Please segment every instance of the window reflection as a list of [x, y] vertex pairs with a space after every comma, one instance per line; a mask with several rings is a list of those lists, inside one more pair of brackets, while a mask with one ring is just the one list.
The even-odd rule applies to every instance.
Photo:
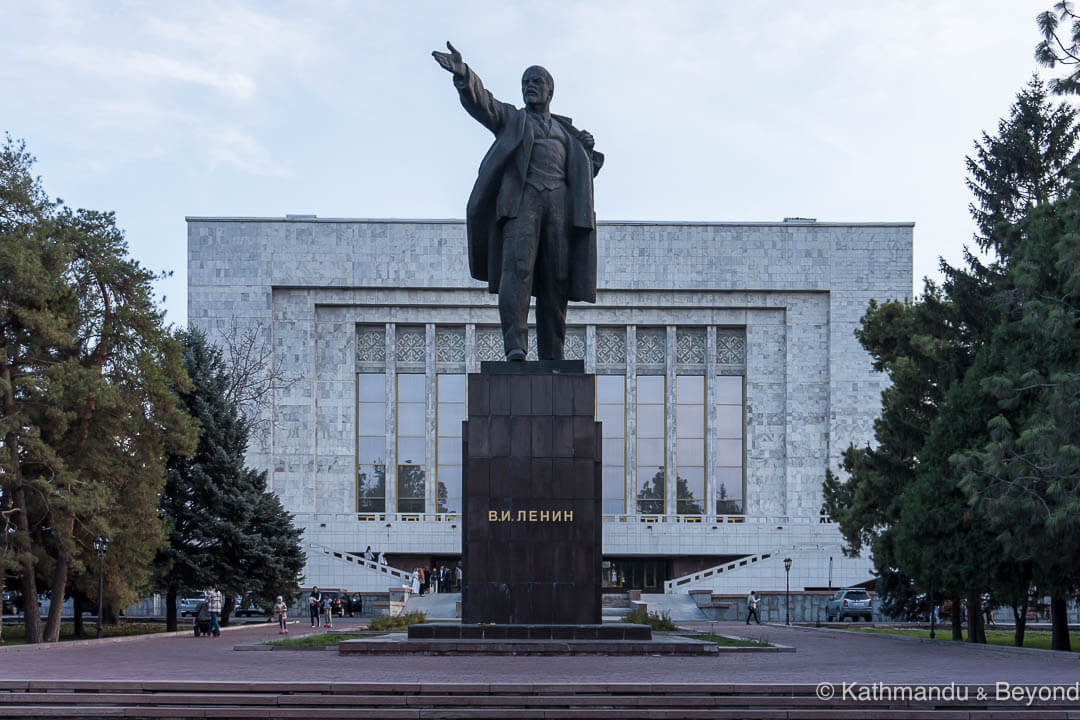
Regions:
[[436, 450], [437, 458], [436, 513], [460, 513], [462, 490], [462, 422], [466, 417], [465, 405], [466, 385], [466, 376], [462, 374], [439, 374], [437, 378], [437, 424], [436, 431], [437, 441]]
[[425, 512], [426, 482], [426, 424], [425, 375], [416, 373], [397, 374], [397, 513], [421, 513]]
[[358, 512], [377, 513], [385, 512], [386, 468], [384, 460], [386, 447], [385, 416], [385, 375], [381, 373], [373, 374], [358, 373], [356, 377], [357, 395], [356, 451], [357, 455], [356, 506]]
[[602, 513], [607, 514], [622, 514], [626, 512], [625, 488], [625, 397], [626, 389], [625, 376], [601, 375], [596, 377], [596, 417], [602, 424], [601, 430], [602, 454]]
[[715, 479], [715, 513], [720, 514], [741, 514], [745, 512], [744, 501], [744, 390], [744, 379], [740, 376], [721, 376], [716, 378], [719, 385], [717, 395], [716, 454], [716, 466], [713, 471]]
[[705, 460], [704, 438], [705, 432], [705, 377], [698, 375], [681, 375], [676, 378], [676, 459], [677, 464], [676, 487], [676, 513], [681, 514], [705, 514], [704, 472]]
[[665, 510], [666, 487], [665, 456], [665, 388], [666, 378], [662, 376], [638, 376], [636, 380], [638, 393], [637, 424], [637, 511], [643, 514], [663, 514]]

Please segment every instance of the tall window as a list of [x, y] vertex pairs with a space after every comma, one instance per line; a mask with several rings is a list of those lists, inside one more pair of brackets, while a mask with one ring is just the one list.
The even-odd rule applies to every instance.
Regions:
[[397, 379], [397, 512], [402, 513], [423, 513], [425, 509], [425, 376], [421, 374], [398, 374]]
[[717, 400], [716, 457], [715, 475], [716, 479], [716, 514], [739, 514], [744, 512], [744, 475], [743, 471], [744, 435], [743, 403], [744, 395], [742, 376], [718, 376], [714, 379], [718, 384]]
[[385, 462], [384, 458], [386, 438], [385, 427], [385, 378], [384, 374], [362, 373], [357, 375], [357, 511], [361, 513], [385, 513]]
[[650, 515], [663, 514], [665, 510], [665, 377], [658, 375], [644, 375], [636, 377], [637, 387], [637, 507], [638, 513]]
[[437, 513], [461, 513], [462, 461], [462, 421], [466, 419], [465, 408], [466, 376], [459, 374], [439, 374], [437, 380]]
[[625, 493], [625, 375], [597, 375], [596, 380], [596, 417], [602, 424], [602, 513], [621, 515], [626, 512]]
[[677, 513], [701, 515], [705, 513], [705, 378], [701, 376], [682, 375], [676, 378], [676, 436], [677, 482], [676, 493]]

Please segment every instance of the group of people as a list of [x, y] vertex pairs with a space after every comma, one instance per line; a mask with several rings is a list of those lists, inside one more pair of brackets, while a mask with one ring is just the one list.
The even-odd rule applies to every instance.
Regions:
[[430, 570], [420, 567], [414, 568], [411, 580], [411, 591], [418, 596], [426, 593], [451, 592], [461, 587], [462, 571], [460, 564], [451, 569], [445, 565], [437, 566], [433, 564]]
[[333, 628], [333, 611], [334, 599], [332, 595], [321, 592], [316, 585], [309, 595], [309, 610], [312, 628], [322, 626], [329, 628]]
[[381, 551], [376, 555], [369, 544], [364, 554], [364, 559], [369, 562], [376, 561], [381, 565], [385, 565], [386, 561], [385, 554]]

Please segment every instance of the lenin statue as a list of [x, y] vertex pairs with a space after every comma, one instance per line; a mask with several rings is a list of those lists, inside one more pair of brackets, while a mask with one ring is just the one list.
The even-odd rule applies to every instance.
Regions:
[[449, 42], [449, 53], [432, 52], [437, 63], [451, 73], [465, 110], [495, 134], [495, 140], [482, 161], [467, 206], [467, 235], [471, 277], [488, 283], [489, 292], [498, 294], [506, 360], [523, 361], [527, 352], [527, 317], [531, 295], [536, 297], [538, 355], [541, 360], [563, 360], [567, 301], [595, 302], [596, 278], [596, 231], [592, 183], [605, 157], [594, 149], [593, 136], [574, 127], [570, 118], [549, 113], [554, 86], [551, 74], [539, 65], [526, 68], [522, 80], [523, 109], [496, 100]]

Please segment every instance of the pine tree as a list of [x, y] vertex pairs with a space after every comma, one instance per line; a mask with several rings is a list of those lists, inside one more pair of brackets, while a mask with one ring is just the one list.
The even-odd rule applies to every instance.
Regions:
[[198, 330], [182, 333], [184, 366], [193, 383], [191, 389], [179, 392], [182, 404], [199, 423], [201, 431], [194, 455], [172, 455], [168, 460], [167, 482], [159, 507], [169, 529], [169, 543], [156, 557], [157, 583], [167, 596], [167, 627], [176, 627], [176, 599], [179, 593], [215, 584], [230, 598], [244, 593], [268, 607], [275, 595], [291, 596], [295, 591], [305, 559], [299, 544], [300, 533], [278, 499], [266, 490], [266, 475], [244, 466], [250, 427], [233, 403], [227, 400], [231, 379], [220, 351]]

